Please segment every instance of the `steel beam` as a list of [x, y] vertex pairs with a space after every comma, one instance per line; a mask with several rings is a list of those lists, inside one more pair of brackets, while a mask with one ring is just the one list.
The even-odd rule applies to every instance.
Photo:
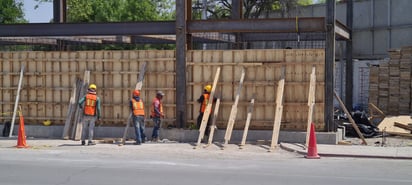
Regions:
[[336, 21], [335, 17], [336, 1], [334, 0], [327, 0], [326, 15], [326, 19], [327, 29], [325, 47], [325, 90], [324, 88], [325, 94], [324, 115], [325, 127], [325, 131], [331, 132], [336, 131], [336, 126], [335, 126], [333, 117], [334, 109], [333, 103], [334, 97], [334, 75], [335, 53], [335, 25]]
[[56, 23], [62, 23], [66, 22], [66, 17], [67, 1], [65, 0], [53, 0], [53, 22]]
[[[173, 21], [159, 21], [157, 22], [139, 22], [117, 23], [69, 23], [56, 24], [42, 23], [20, 24], [16, 24], [0, 25], [0, 37], [36, 36], [73, 36], [96, 35], [165, 35], [176, 34], [176, 23]], [[204, 20], [188, 21], [188, 32], [192, 33], [197, 32], [262, 32], [285, 33], [292, 33], [296, 31], [296, 19], [256, 19], [254, 20], [223, 20], [215, 21]], [[301, 33], [306, 32], [325, 32], [326, 30], [324, 18], [299, 18], [299, 29]]]
[[176, 25], [175, 23], [176, 40], [176, 92], [175, 96], [176, 100], [176, 125], [179, 129], [185, 127], [187, 121], [186, 92], [186, 47], [187, 37], [186, 32], [187, 34], [186, 28], [187, 30], [186, 23], [186, 11], [187, 1], [183, 0], [176, 0]]
[[[277, 18], [275, 19], [258, 19], [236, 20], [198, 20], [192, 21], [188, 23], [188, 30], [190, 33], [201, 32], [263, 32], [286, 33], [291, 33], [296, 32], [296, 18]], [[299, 32], [325, 32], [326, 28], [324, 18], [299, 18]]]
[[[262, 41], [297, 41], [297, 33], [243, 33], [243, 41], [247, 42]], [[319, 33], [315, 32], [317, 33], [300, 33], [300, 41], [316, 41], [325, 40], [325, 33]]]
[[139, 22], [117, 23], [67, 23], [57, 24], [41, 23], [19, 24], [14, 24], [0, 25], [0, 37], [7, 37], [30, 36], [74, 36], [97, 35], [165, 35], [176, 34], [175, 27], [175, 21], [160, 21], [158, 22]]
[[338, 21], [336, 21], [335, 26], [335, 33], [341, 37], [347, 40], [349, 40], [351, 38], [350, 33], [350, 29], [343, 24]]
[[353, 51], [352, 32], [351, 32], [353, 25], [353, 0], [349, 0], [345, 3], [347, 3], [347, 19], [346, 19], [350, 37], [346, 42], [346, 62], [345, 87], [345, 91], [346, 91], [345, 95], [345, 100], [346, 108], [350, 111], [352, 111], [353, 97]]

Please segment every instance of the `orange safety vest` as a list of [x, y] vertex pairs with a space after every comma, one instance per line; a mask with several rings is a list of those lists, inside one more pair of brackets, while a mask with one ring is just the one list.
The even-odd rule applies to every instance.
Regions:
[[97, 96], [94, 94], [87, 94], [85, 100], [84, 114], [86, 115], [93, 116], [96, 114], [96, 108]]
[[203, 102], [202, 102], [200, 111], [203, 113], [205, 110], [208, 103], [210, 94], [206, 93], [202, 95], [204, 96], [204, 98]]
[[[155, 117], [163, 115], [163, 107], [162, 103], [159, 99], [155, 98], [154, 98], [152, 102], [151, 109], [151, 117]], [[159, 111], [161, 115], [156, 115], [155, 108], [155, 102], [158, 101], [159, 103]]]
[[144, 107], [143, 103], [141, 99], [138, 101], [136, 101], [133, 97], [132, 101], [132, 105], [133, 113], [135, 116], [144, 116], [145, 112], [144, 111]]

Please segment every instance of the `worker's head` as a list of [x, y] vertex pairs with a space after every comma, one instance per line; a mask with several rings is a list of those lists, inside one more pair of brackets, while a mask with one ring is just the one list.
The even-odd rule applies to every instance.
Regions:
[[138, 90], [134, 90], [133, 92], [133, 96], [138, 97], [140, 96], [140, 91]]
[[157, 91], [156, 93], [156, 97], [160, 99], [164, 97], [162, 96], [166, 95], [161, 91]]
[[95, 84], [90, 84], [89, 87], [90, 90], [96, 90], [97, 88]]
[[208, 93], [210, 93], [212, 88], [212, 86], [211, 85], [207, 85], [204, 87], [204, 91]]

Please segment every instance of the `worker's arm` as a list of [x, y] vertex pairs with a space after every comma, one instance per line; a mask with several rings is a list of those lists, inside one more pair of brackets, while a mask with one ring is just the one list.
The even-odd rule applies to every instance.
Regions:
[[130, 111], [133, 111], [133, 104], [131, 99], [129, 102], [129, 107]]
[[153, 103], [154, 111], [156, 115], [156, 116], [161, 117], [162, 116], [160, 110], [159, 111], [160, 106], [160, 102], [158, 101], [154, 101]]
[[203, 103], [204, 99], [203, 93], [199, 98], [200, 99], [197, 99], [198, 104], [199, 103]]
[[83, 97], [79, 100], [78, 104], [81, 109], [83, 109], [82, 105], [85, 100], [85, 97]]
[[97, 117], [100, 121], [101, 116], [101, 112], [100, 105], [101, 104], [100, 99], [101, 98], [97, 97], [96, 105]]

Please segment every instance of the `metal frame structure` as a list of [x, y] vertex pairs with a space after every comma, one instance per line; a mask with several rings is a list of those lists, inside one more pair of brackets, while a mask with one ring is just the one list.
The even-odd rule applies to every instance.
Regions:
[[[335, 20], [335, 14], [336, 0], [327, 0], [327, 9], [326, 18], [280, 18], [247, 20], [242, 18], [242, 1], [232, 1], [232, 19], [226, 20], [191, 20], [192, 14], [192, 0], [176, 0], [176, 21], [138, 22], [102, 23], [64, 23], [66, 19], [66, 0], [54, 0], [54, 17], [55, 23], [41, 23], [0, 25], [0, 38], [21, 37], [60, 37], [55, 41], [62, 41], [71, 42], [69, 37], [77, 39], [87, 36], [101, 36], [97, 41], [103, 43], [142, 43], [146, 42], [165, 43], [176, 43], [176, 120], [177, 127], [183, 128], [187, 122], [186, 117], [187, 110], [186, 105], [186, 51], [192, 48], [191, 44], [194, 39], [203, 42], [214, 42], [198, 36], [197, 33], [229, 33], [234, 35], [236, 43], [242, 42], [292, 40], [287, 37], [287, 33], [295, 33], [299, 25], [299, 33], [302, 34], [301, 40], [325, 40], [325, 63], [325, 124], [326, 131], [337, 131], [333, 121], [334, 64], [335, 58], [335, 39], [346, 40], [347, 46], [347, 72], [346, 87], [347, 93], [346, 104], [351, 105], [352, 92], [347, 90], [352, 90], [352, 52], [351, 31], [353, 12], [353, 0], [347, 0], [347, 9], [348, 27]], [[175, 35], [174, 39], [165, 39], [153, 37], [157, 35]], [[5, 41], [0, 39], [0, 44], [13, 44], [13, 41]]]

